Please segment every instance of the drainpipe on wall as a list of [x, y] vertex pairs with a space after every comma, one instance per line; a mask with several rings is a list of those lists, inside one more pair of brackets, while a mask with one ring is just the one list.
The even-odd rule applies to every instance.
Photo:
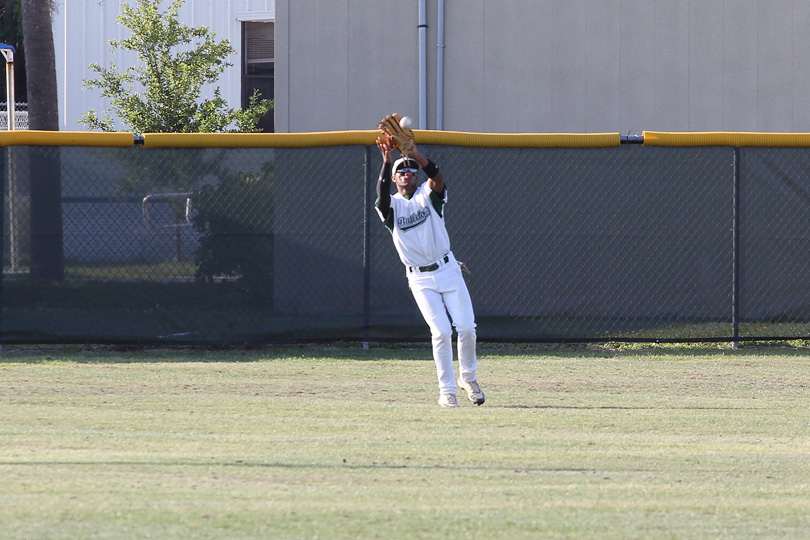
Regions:
[[443, 75], [444, 53], [444, 12], [445, 4], [444, 0], [438, 0], [437, 36], [437, 63], [436, 114], [436, 130], [443, 130]]
[[420, 129], [427, 129], [427, 91], [426, 58], [426, 32], [427, 28], [426, 19], [426, 0], [419, 0], [419, 23], [418, 27], [419, 33], [419, 125]]

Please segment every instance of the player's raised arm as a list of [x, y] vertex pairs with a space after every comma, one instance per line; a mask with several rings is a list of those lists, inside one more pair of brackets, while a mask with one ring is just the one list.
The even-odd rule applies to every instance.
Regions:
[[416, 145], [414, 145], [409, 155], [409, 157], [416, 161], [428, 177], [428, 185], [432, 191], [441, 194], [444, 192], [445, 186], [442, 174], [437, 165], [420, 153]]
[[383, 163], [377, 185], [377, 199], [375, 206], [383, 219], [387, 218], [390, 210], [391, 202], [391, 193], [390, 195], [392, 176], [392, 162], [390, 154], [391, 149], [389, 143], [382, 138], [378, 138], [376, 142], [383, 159]]

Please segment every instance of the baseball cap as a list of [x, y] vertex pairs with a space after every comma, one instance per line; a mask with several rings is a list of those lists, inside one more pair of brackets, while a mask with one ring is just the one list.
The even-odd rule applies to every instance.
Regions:
[[392, 170], [395, 174], [400, 168], [410, 168], [419, 169], [419, 165], [415, 160], [408, 158], [400, 158], [394, 162]]

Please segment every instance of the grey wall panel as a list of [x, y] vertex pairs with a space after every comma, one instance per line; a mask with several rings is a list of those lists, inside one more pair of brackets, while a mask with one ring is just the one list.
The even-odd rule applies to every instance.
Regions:
[[[548, 22], [553, 39], [551, 47], [552, 61], [552, 70], [550, 74], [552, 85], [552, 114], [550, 120], [550, 131], [565, 131], [582, 132], [587, 130], [587, 92], [586, 88], [587, 44], [587, 11], [585, 2], [577, 2], [555, 3], [551, 18]], [[527, 126], [527, 131], [543, 131]]]
[[449, 130], [466, 131], [480, 131], [484, 115], [486, 98], [482, 72], [485, 67], [484, 8], [487, 0], [467, 0], [463, 6], [455, 2], [449, 2], [446, 8], [445, 47], [444, 56], [445, 65], [444, 84], [445, 90], [444, 101], [445, 119], [444, 128]]
[[659, 128], [654, 126], [667, 126], [668, 131], [688, 131], [689, 87], [689, 55], [690, 23], [689, 4], [673, 2], [660, 2], [656, 4], [654, 18], [655, 29], [654, 52], [654, 112], [653, 131]]
[[290, 24], [289, 1], [281, 0], [275, 4], [277, 19], [275, 25], [275, 44], [276, 50], [274, 92], [275, 96], [274, 105], [274, 121], [275, 129], [280, 132], [290, 132], [289, 108], [291, 101], [290, 92], [290, 53], [292, 46], [289, 28]]
[[781, 126], [790, 126], [786, 131], [793, 129], [792, 109], [792, 83], [793, 57], [791, 53], [792, 39], [792, 0], [774, 0], [769, 6], [760, 6], [758, 25], [758, 84], [757, 131], [779, 131]]
[[654, 53], [654, 3], [643, 0], [625, 0], [620, 4], [621, 27], [620, 71], [621, 83], [620, 103], [621, 111], [619, 130], [622, 134], [626, 131], [639, 132], [649, 128], [643, 127], [654, 124]]
[[[738, 0], [726, 6], [723, 23], [724, 41], [723, 45], [724, 53], [724, 89], [722, 106], [724, 110], [724, 131], [756, 131], [758, 114], [758, 48], [760, 37], [757, 28], [758, 0]], [[706, 99], [717, 100], [712, 96], [706, 96]]]
[[587, 56], [585, 68], [587, 93], [585, 109], [587, 113], [585, 131], [590, 132], [615, 132], [620, 124], [621, 109], [620, 104], [621, 84], [620, 69], [621, 23], [619, 6], [621, 0], [588, 0], [587, 5], [587, 26], [586, 30]]
[[[521, 11], [516, 2], [510, 1], [496, 5], [485, 3], [483, 44], [484, 62], [480, 75], [481, 79], [479, 83], [483, 85], [483, 123], [487, 131], [500, 132], [518, 132], [520, 109], [516, 105], [519, 101], [519, 93], [524, 81], [520, 69], [519, 59], [522, 53], [520, 45], [525, 42], [527, 51], [534, 51], [537, 46], [529, 35], [527, 39], [513, 39], [512, 34], [518, 31]], [[451, 101], [449, 110], [455, 115], [463, 116], [464, 112], [453, 106]], [[450, 87], [451, 96], [459, 92], [460, 88]], [[466, 68], [475, 73], [475, 66], [471, 65]]]
[[690, 5], [689, 50], [689, 85], [688, 89], [689, 107], [688, 129], [692, 131], [708, 131], [721, 130], [724, 125], [724, 109], [722, 105], [722, 98], [724, 91], [724, 26], [723, 22], [724, 12], [723, 2], [694, 2]]
[[536, 131], [538, 126], [547, 131], [551, 131], [550, 118], [552, 114], [552, 92], [555, 82], [549, 74], [553, 65], [552, 45], [553, 41], [553, 27], [550, 22], [550, 7], [544, 3], [531, 9], [522, 8], [519, 12], [516, 30], [518, 34], [518, 41], [526, 44], [525, 48], [517, 50], [512, 60], [520, 76], [514, 85], [517, 89], [516, 116], [517, 132]]
[[[346, 105], [349, 99], [348, 86], [348, 14], [347, 1], [322, 3], [294, 2], [290, 3], [290, 58], [289, 71], [290, 117], [318, 115], [319, 131], [339, 129], [347, 123]], [[298, 57], [307, 61], [295, 61]], [[337, 50], [341, 54], [331, 54]]]
[[415, 32], [402, 33], [402, 43], [386, 38], [401, 25], [413, 29], [416, 10], [415, 6], [404, 4], [390, 5], [374, 0], [353, 0], [347, 4], [349, 10], [348, 27], [348, 95], [345, 115], [334, 129], [344, 129], [347, 125], [367, 129], [373, 128], [373, 124], [367, 124], [369, 118], [380, 118], [395, 111], [400, 111], [406, 114], [415, 115], [418, 107], [418, 92], [417, 81], [418, 59], [416, 55], [402, 53], [415, 50], [417, 46], [417, 36]]
[[794, 1], [791, 9], [792, 21], [792, 42], [791, 46], [792, 66], [792, 79], [790, 83], [793, 95], [790, 97], [793, 114], [793, 131], [800, 132], [810, 132], [810, 106], [808, 106], [808, 98], [810, 94], [810, 62], [807, 56], [810, 49], [810, 32], [806, 31], [807, 23], [810, 19], [810, 2]]

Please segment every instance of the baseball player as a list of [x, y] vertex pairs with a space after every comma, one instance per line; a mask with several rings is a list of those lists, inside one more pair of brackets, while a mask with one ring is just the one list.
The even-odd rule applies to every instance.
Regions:
[[[383, 222], [392, 234], [394, 245], [406, 270], [407, 279], [414, 298], [431, 331], [433, 355], [437, 370], [440, 395], [438, 404], [443, 407], [459, 407], [456, 397], [457, 387], [464, 389], [471, 401], [477, 405], [484, 404], [485, 397], [477, 382], [476, 328], [472, 303], [460, 266], [450, 249], [450, 240], [445, 226], [444, 209], [448, 197], [442, 174], [437, 165], [421, 154], [415, 145], [410, 148], [408, 154], [392, 163], [392, 143], [382, 137], [376, 140], [384, 161], [377, 186], [376, 209]], [[455, 380], [452, 344], [452, 326], [456, 327], [459, 365], [459, 379]], [[417, 186], [417, 172], [421, 167], [429, 179]], [[397, 192], [391, 197], [392, 178]]]

